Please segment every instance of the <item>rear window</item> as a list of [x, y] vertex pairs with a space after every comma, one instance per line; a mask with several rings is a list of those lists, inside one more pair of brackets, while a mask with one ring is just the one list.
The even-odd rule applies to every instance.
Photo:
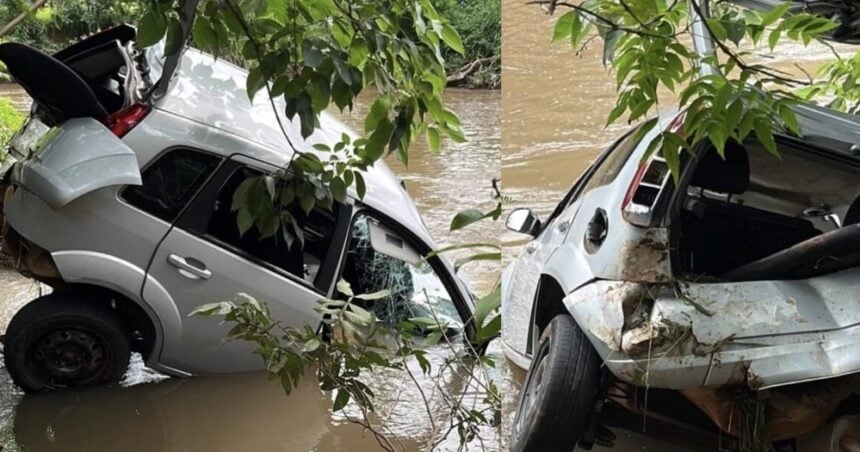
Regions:
[[631, 131], [611, 149], [607, 151], [607, 155], [598, 163], [590, 179], [584, 189], [584, 193], [596, 188], [612, 183], [616, 178], [629, 159], [639, 143], [636, 139], [637, 132], [639, 128], [638, 126]]
[[161, 156], [142, 173], [142, 186], [130, 186], [124, 189], [121, 196], [128, 203], [167, 222], [173, 222], [180, 212], [196, 193], [218, 165], [221, 159], [213, 155], [201, 152], [184, 149], [178, 149], [169, 151]]

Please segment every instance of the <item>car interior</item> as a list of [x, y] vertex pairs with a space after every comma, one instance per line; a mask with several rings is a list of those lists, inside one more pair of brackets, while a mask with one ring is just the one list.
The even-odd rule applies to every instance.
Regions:
[[297, 206], [290, 208], [290, 213], [302, 227], [304, 243], [295, 242], [290, 246], [280, 234], [263, 238], [256, 226], [241, 234], [237, 226], [237, 212], [232, 207], [233, 195], [243, 181], [250, 177], [258, 177], [260, 172], [247, 168], [243, 168], [235, 172], [221, 189], [213, 210], [206, 236], [235, 248], [257, 259], [286, 271], [310, 283], [314, 283], [329, 249], [337, 222], [337, 208], [332, 211], [317, 208], [306, 214]]
[[40, 109], [42, 117], [50, 126], [72, 118], [85, 117], [103, 120], [109, 115], [137, 101], [139, 97], [137, 90], [144, 87], [138, 82], [146, 75], [145, 59], [133, 49], [134, 29], [125, 25], [94, 36], [59, 52], [52, 56], [27, 45], [15, 43], [0, 44], [0, 59], [17, 81], [28, 93]]
[[787, 145], [781, 145], [778, 157], [768, 153], [759, 143], [727, 143], [723, 158], [714, 148], [706, 149], [695, 164], [695, 168], [684, 192], [677, 229], [677, 264], [682, 275], [695, 278], [711, 277], [726, 280], [802, 279], [860, 265], [860, 167], [847, 161]]

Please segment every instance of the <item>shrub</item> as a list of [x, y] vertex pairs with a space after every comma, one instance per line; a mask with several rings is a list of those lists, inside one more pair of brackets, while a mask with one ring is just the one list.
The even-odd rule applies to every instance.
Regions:
[[0, 98], [0, 145], [5, 145], [6, 143], [16, 131], [22, 127], [26, 116], [16, 110], [12, 104], [8, 99]]

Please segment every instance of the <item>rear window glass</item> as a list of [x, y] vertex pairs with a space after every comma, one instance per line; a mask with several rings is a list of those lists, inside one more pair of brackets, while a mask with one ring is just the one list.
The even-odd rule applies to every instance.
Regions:
[[205, 181], [218, 165], [221, 159], [213, 155], [185, 149], [170, 150], [160, 157], [142, 173], [142, 186], [129, 186], [122, 192], [122, 198], [132, 205], [165, 221], [173, 222], [181, 211], [202, 186]]
[[636, 131], [640, 128], [638, 127], [631, 131], [609, 151], [607, 156], [598, 165], [584, 189], [584, 193], [596, 188], [612, 183], [621, 171], [629, 159], [639, 143], [636, 139]]

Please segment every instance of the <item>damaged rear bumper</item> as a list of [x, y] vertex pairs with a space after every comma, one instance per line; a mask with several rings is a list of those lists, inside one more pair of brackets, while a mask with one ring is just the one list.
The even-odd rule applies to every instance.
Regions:
[[596, 281], [573, 292], [563, 299], [566, 307], [586, 333], [609, 369], [619, 379], [635, 385], [674, 389], [744, 384], [753, 389], [763, 389], [835, 377], [860, 372], [860, 297], [857, 290], [860, 282], [857, 269], [804, 282], [754, 282], [725, 284], [661, 285], [608, 281]]

